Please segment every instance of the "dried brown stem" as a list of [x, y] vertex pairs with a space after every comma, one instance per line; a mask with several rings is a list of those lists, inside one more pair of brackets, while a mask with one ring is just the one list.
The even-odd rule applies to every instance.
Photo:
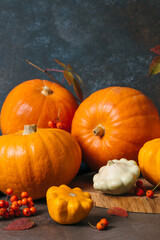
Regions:
[[39, 70], [45, 73], [55, 82], [59, 84], [57, 80], [48, 72], [45, 70], [41, 68], [40, 68], [34, 64], [32, 63], [28, 60], [26, 60], [26, 62]]
[[[41, 68], [37, 66], [28, 60], [26, 60], [27, 63], [41, 71], [46, 74], [55, 82], [62, 86], [64, 86], [56, 80], [48, 71]], [[80, 100], [74, 96], [77, 101], [80, 102]]]

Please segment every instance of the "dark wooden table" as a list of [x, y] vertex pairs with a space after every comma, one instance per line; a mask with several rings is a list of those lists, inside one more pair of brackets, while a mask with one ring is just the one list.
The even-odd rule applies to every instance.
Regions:
[[[107, 215], [106, 209], [94, 207], [91, 211], [88, 217], [79, 223], [75, 225], [62, 225], [58, 224], [52, 220], [48, 213], [47, 207], [45, 199], [41, 200], [35, 201], [35, 205], [39, 213], [35, 216], [29, 218], [34, 221], [36, 225], [31, 229], [27, 230], [15, 231], [11, 231], [3, 230], [2, 228], [7, 226], [7, 225], [14, 220], [4, 220], [0, 219], [0, 239], [3, 240], [41, 240], [50, 240], [52, 239], [61, 240], [65, 239], [66, 240], [96, 239], [100, 239], [131, 240], [160, 240], [160, 214], [151, 214], [129, 213], [128, 219], [126, 218], [115, 216], [111, 216]], [[109, 227], [107, 230], [101, 231], [94, 229], [88, 225], [88, 220], [94, 225], [102, 218], [106, 217], [109, 222]]]

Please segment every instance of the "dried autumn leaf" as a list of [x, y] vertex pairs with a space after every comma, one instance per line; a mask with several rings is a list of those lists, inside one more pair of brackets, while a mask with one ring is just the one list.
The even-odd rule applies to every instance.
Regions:
[[82, 80], [79, 75], [78, 75], [75, 73], [73, 73], [83, 86], [85, 88], [84, 84]]
[[154, 75], [158, 73], [160, 73], [160, 56], [158, 56], [154, 58], [151, 63], [149, 67], [149, 71], [148, 76], [149, 77], [152, 75]]
[[128, 217], [128, 213], [126, 212], [127, 211], [122, 208], [118, 207], [112, 207], [108, 209], [107, 212], [108, 215], [114, 215], [124, 217]]
[[73, 74], [69, 71], [65, 70], [64, 69], [63, 74], [69, 85], [71, 85], [73, 82], [73, 78], [74, 80]]
[[29, 219], [25, 218], [21, 218], [19, 219], [18, 219], [9, 224], [6, 228], [2, 228], [5, 230], [15, 230], [13, 231], [20, 230], [25, 230], [29, 229], [33, 227], [35, 223]]
[[80, 100], [81, 101], [83, 101], [83, 95], [79, 82], [78, 83], [77, 79], [74, 78], [73, 81], [73, 85], [75, 92], [77, 96]]
[[73, 67], [69, 64], [67, 64], [67, 70], [73, 70]]
[[60, 60], [54, 59], [55, 63], [56, 62], [64, 68], [66, 69], [66, 65], [59, 61]]
[[158, 55], [160, 55], [160, 45], [157, 45], [153, 48], [149, 50], [157, 54]]

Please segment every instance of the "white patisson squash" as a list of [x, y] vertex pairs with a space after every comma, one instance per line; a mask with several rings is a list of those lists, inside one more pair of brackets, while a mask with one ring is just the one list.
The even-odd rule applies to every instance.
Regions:
[[123, 158], [119, 160], [116, 160], [118, 159], [108, 161], [107, 165], [100, 168], [98, 173], [94, 175], [93, 180], [93, 187], [97, 190], [103, 191], [104, 193], [108, 193], [114, 195], [118, 195], [123, 194], [130, 190], [136, 181], [140, 174], [140, 169], [137, 164], [135, 160], [128, 160]]

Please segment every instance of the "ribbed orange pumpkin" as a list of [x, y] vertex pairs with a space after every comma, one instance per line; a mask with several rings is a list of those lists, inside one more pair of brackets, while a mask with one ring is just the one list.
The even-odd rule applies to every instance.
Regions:
[[109, 87], [95, 92], [81, 103], [74, 116], [72, 123], [72, 128], [71, 132], [77, 139], [81, 147], [83, 159], [91, 169], [98, 170], [101, 166], [106, 165], [108, 160], [123, 158], [137, 160], [139, 150], [145, 142], [152, 139], [160, 136], [160, 121], [157, 109], [150, 99], [139, 91], [131, 88], [123, 87]]
[[146, 142], [140, 150], [138, 156], [138, 161], [141, 172], [144, 178], [148, 180], [151, 184], [157, 185], [160, 181], [160, 138], [159, 138]]
[[29, 135], [22, 135], [22, 131], [16, 133], [0, 136], [0, 191], [5, 192], [7, 188], [13, 188], [15, 194], [16, 194], [20, 197], [21, 191], [27, 191], [30, 196], [34, 199], [38, 199], [44, 197], [48, 188], [52, 186], [58, 186], [62, 184], [68, 184], [74, 178], [78, 171], [80, 167], [81, 161], [81, 150], [75, 138], [69, 133], [63, 130], [55, 129], [38, 129], [37, 132], [29, 133]]
[[69, 131], [71, 130], [71, 122], [78, 105], [74, 97], [69, 91], [58, 84], [46, 80], [34, 79], [22, 83], [14, 88], [8, 95], [2, 107], [1, 114], [1, 130], [3, 134], [12, 133], [23, 129], [23, 126], [27, 124], [35, 124], [41, 128], [48, 128], [48, 121], [57, 119], [59, 110], [60, 110], [60, 121], [65, 122], [66, 130]]

